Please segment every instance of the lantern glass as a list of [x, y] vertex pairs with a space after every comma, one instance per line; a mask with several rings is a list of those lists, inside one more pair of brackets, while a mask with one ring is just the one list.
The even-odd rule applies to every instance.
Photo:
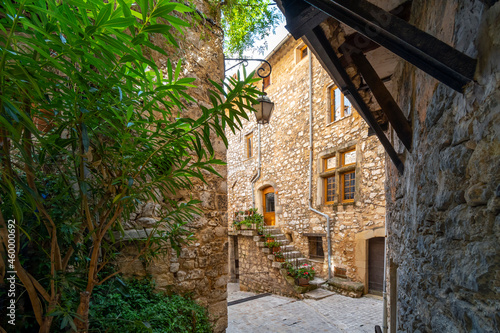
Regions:
[[265, 124], [269, 123], [273, 109], [274, 109], [274, 103], [266, 96], [260, 96], [257, 100], [258, 103], [254, 105], [253, 106], [256, 111], [255, 115], [256, 117], [257, 123], [261, 124]]

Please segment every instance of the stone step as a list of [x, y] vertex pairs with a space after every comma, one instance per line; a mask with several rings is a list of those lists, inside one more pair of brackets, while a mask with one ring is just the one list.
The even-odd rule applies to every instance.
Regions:
[[308, 259], [307, 258], [299, 257], [297, 258], [285, 259], [286, 262], [291, 262], [295, 263], [295, 262], [299, 265], [301, 265], [308, 262]]
[[286, 236], [283, 234], [273, 234], [273, 237], [277, 240], [282, 239], [286, 239]]
[[[319, 300], [330, 296], [335, 295], [335, 293], [331, 291], [324, 289], [318, 289], [320, 288], [304, 293], [304, 297], [308, 299]], [[311, 284], [312, 280], [308, 283]]]
[[313, 284], [314, 284], [318, 286], [319, 287], [320, 287], [325, 284], [326, 284], [327, 281], [321, 278], [317, 277], [316, 277], [308, 283]]
[[293, 245], [281, 245], [281, 250], [282, 252], [286, 252], [295, 251], [295, 246]]
[[263, 233], [265, 237], [268, 233], [269, 234], [273, 235], [281, 233], [281, 230], [278, 228], [274, 229], [273, 227], [273, 229], [269, 229], [265, 228], [263, 232]]
[[298, 258], [302, 256], [301, 252], [299, 251], [294, 250], [290, 251], [283, 251], [282, 249], [282, 252], [285, 258]]

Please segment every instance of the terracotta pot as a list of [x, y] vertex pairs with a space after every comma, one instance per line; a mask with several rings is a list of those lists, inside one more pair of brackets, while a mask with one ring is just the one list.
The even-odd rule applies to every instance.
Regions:
[[309, 280], [306, 278], [297, 278], [296, 283], [301, 286], [305, 286], [309, 285]]
[[280, 251], [280, 247], [274, 247], [273, 246], [272, 251], [273, 254]]
[[283, 258], [275, 258], [275, 261], [278, 262], [283, 262], [286, 260]]
[[273, 239], [275, 238], [267, 238], [266, 242], [269, 243], [276, 241]]

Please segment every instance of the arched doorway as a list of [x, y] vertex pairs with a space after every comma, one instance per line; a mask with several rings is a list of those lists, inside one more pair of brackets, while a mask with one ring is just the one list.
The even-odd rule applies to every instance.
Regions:
[[382, 294], [384, 281], [383, 282], [384, 272], [384, 261], [385, 241], [385, 237], [377, 237], [369, 239], [368, 250], [368, 284], [369, 292], [375, 294]]
[[263, 209], [264, 221], [266, 225], [271, 225], [269, 226], [275, 225], [275, 192], [274, 187], [270, 186], [262, 190], [262, 199]]

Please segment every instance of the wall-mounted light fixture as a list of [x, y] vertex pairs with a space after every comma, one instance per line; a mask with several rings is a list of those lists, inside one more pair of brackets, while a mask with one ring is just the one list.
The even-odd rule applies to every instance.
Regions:
[[[255, 115], [258, 124], [268, 124], [270, 120], [274, 107], [274, 103], [266, 95], [265, 92], [264, 95], [260, 96], [257, 100], [258, 103], [253, 105], [253, 106], [256, 111]], [[257, 76], [263, 79], [269, 77], [272, 71], [272, 66], [267, 60], [261, 59], [232, 58], [225, 58], [225, 61], [239, 61], [238, 63], [229, 68], [225, 70], [226, 72], [242, 64], [248, 65], [248, 61], [258, 61], [262, 63], [260, 67], [257, 70]], [[269, 67], [269, 71], [265, 75], [266, 71], [264, 65], [265, 63]], [[262, 92], [264, 92], [264, 82], [262, 84]]]

